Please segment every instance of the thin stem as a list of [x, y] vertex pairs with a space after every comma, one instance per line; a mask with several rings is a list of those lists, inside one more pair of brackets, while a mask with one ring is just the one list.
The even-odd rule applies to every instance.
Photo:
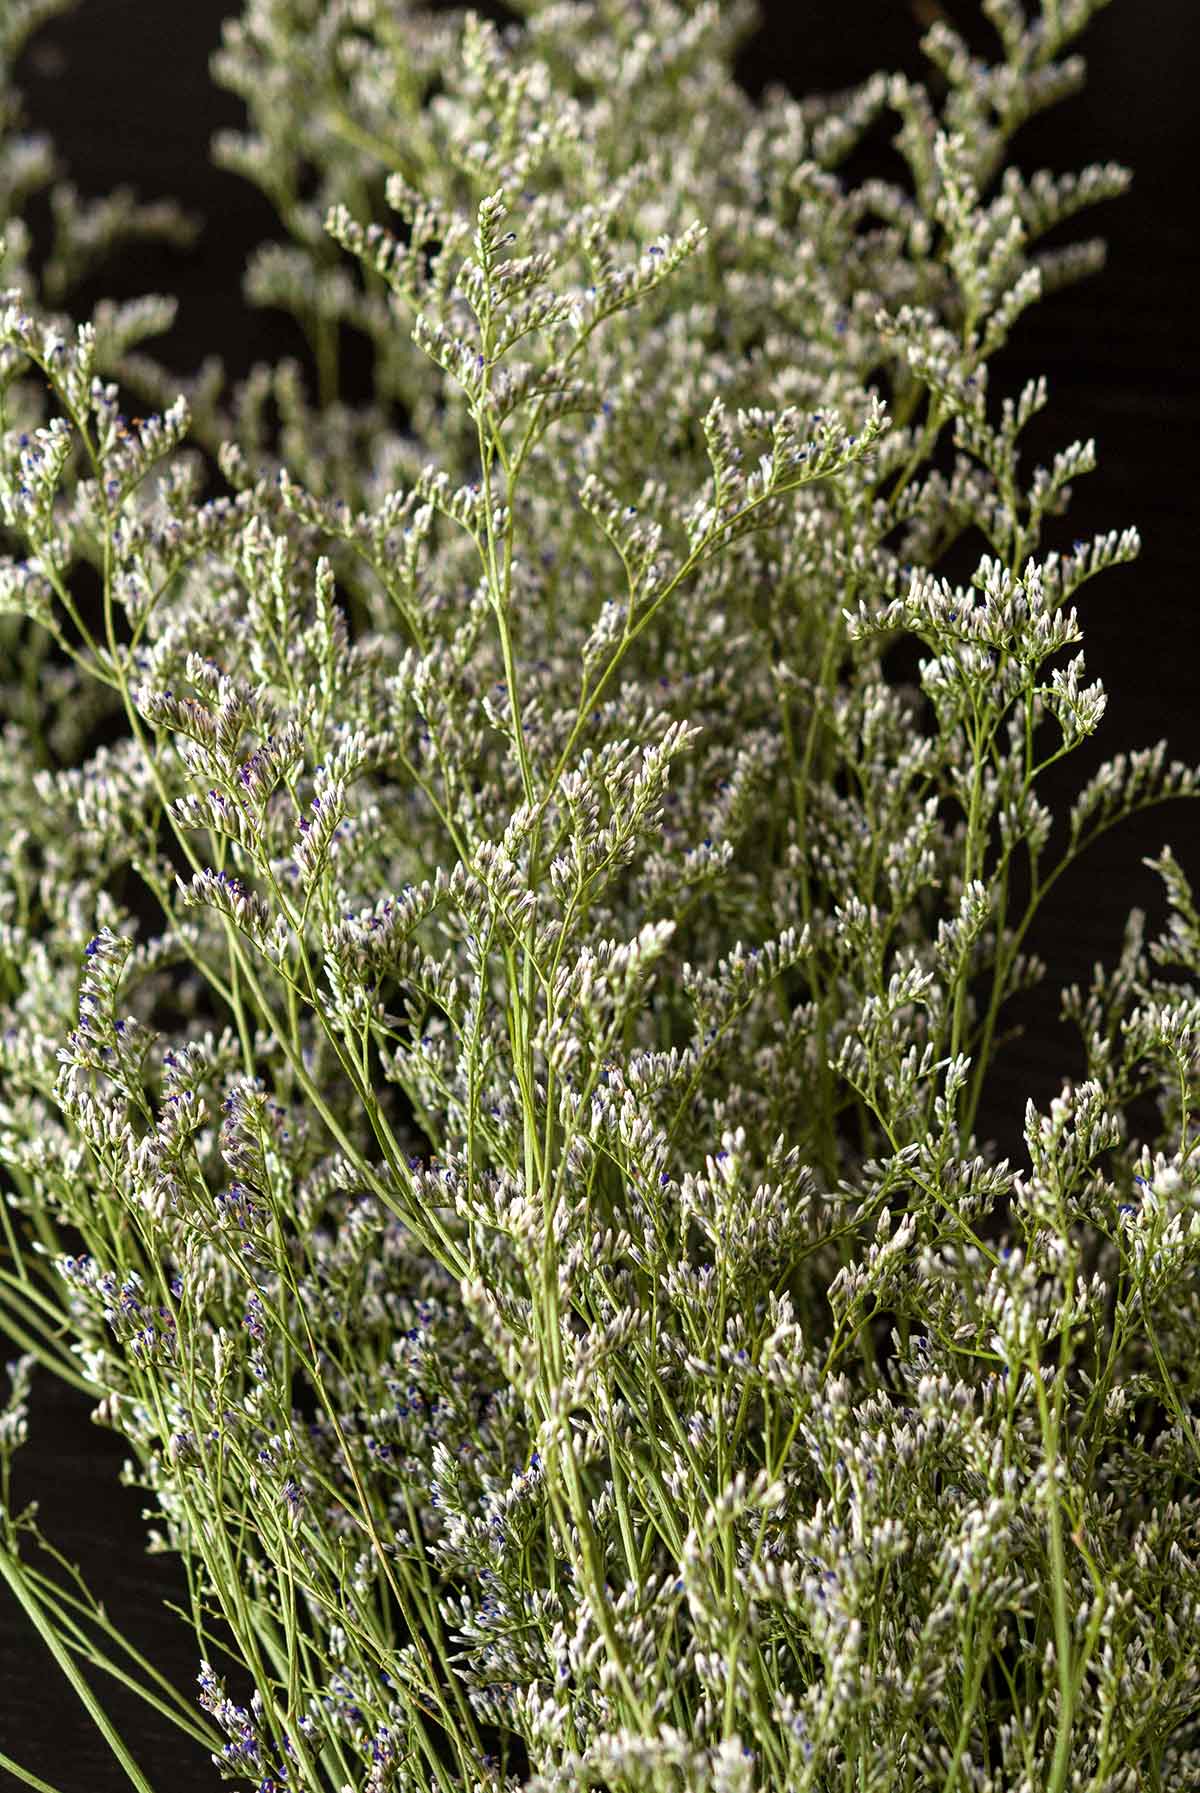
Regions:
[[0, 1573], [105, 1741], [137, 1793], [155, 1793], [112, 1722], [100, 1704], [43, 1610], [43, 1604], [8, 1542], [0, 1542]]

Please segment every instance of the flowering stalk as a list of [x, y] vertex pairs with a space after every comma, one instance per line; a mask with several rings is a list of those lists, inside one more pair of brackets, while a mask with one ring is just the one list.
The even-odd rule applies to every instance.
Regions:
[[[285, 231], [246, 270], [247, 301], [290, 310], [312, 349], [314, 394], [293, 362], [260, 366], [233, 396], [213, 369], [177, 387], [141, 346], [171, 322], [168, 301], [103, 306], [84, 324], [58, 310], [95, 255], [133, 234], [189, 235], [176, 212], [52, 193], [60, 240], [38, 270], [14, 199], [54, 176], [44, 145], [0, 144], [0, 645], [6, 850], [0, 860], [0, 1325], [21, 1353], [0, 1427], [0, 1567], [134, 1785], [147, 1785], [80, 1669], [121, 1674], [231, 1781], [259, 1789], [657, 1793], [1128, 1788], [1196, 1785], [1200, 1658], [1195, 1582], [1196, 1047], [1200, 914], [1177, 862], [1161, 856], [1168, 925], [1148, 948], [1136, 912], [1118, 968], [1064, 1001], [1084, 1037], [1088, 1076], [1024, 1122], [1028, 1167], [1015, 1171], [975, 1129], [1008, 1006], [1045, 973], [1023, 941], [1063, 870], [1128, 814], [1200, 789], [1162, 745], [1109, 762], [1058, 824], [1040, 797], [1046, 771], [1099, 727], [1106, 694], [1085, 678], [1076, 592], [1139, 550], [1132, 528], [1067, 545], [1058, 523], [1095, 450], [1076, 442], [1024, 474], [1022, 434], [1049, 402], [1044, 380], [995, 400], [988, 367], [1031, 303], [1101, 265], [1097, 244], [1045, 249], [1042, 236], [1128, 182], [1119, 167], [1021, 175], [1009, 155], [1019, 125], [1082, 81], [1073, 43], [1097, 5], [983, 0], [993, 63], [940, 22], [922, 40], [937, 83], [879, 74], [837, 100], [748, 99], [730, 76], [749, 6], [521, 2], [513, 30], [385, 1], [248, 0], [213, 68], [246, 102], [249, 128], [214, 153], [265, 190]], [[12, 1496], [34, 1366], [69, 1380], [123, 1438], [161, 1549], [187, 1565], [196, 1699], [137, 1654]], [[853, 183], [843, 165], [879, 132], [891, 133], [906, 178]], [[884, 657], [899, 635], [922, 644], [918, 689], [896, 683]], [[351, 342], [373, 371], [365, 404], [341, 387]], [[986, 546], [963, 585], [945, 571], [975, 530]], [[1, 37], [3, 80], [32, 14]], [[1157, 1134], [1130, 1137], [1152, 1096]]]

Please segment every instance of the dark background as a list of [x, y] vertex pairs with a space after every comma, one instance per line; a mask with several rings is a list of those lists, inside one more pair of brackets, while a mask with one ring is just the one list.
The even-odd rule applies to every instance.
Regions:
[[[1078, 219], [1075, 235], [1105, 234], [1111, 247], [1106, 272], [1028, 312], [991, 383], [997, 397], [1042, 372], [1050, 382], [1045, 452], [1095, 435], [1101, 467], [1078, 485], [1064, 540], [1136, 523], [1145, 543], [1139, 563], [1108, 573], [1081, 594], [1089, 674], [1104, 679], [1111, 708], [1097, 738], [1069, 760], [1049, 800], [1056, 811], [1106, 756], [1168, 736], [1173, 753], [1193, 763], [1200, 755], [1195, 699], [1195, 449], [1200, 416], [1200, 327], [1192, 192], [1196, 183], [1200, 36], [1193, 0], [1115, 0], [1082, 40], [1090, 74], [1087, 91], [1034, 123], [1016, 141], [1020, 165], [1065, 170], [1114, 159], [1134, 168], [1133, 193]], [[51, 131], [78, 187], [90, 195], [133, 181], [142, 200], [173, 196], [207, 221], [198, 245], [190, 252], [133, 251], [89, 297], [171, 290], [182, 297], [178, 324], [152, 351], [185, 373], [216, 349], [233, 377], [280, 351], [279, 319], [244, 306], [238, 284], [246, 252], [276, 231], [273, 213], [255, 189], [207, 164], [210, 134], [245, 122], [240, 103], [210, 82], [207, 62], [236, 0], [83, 0], [75, 12], [46, 26], [21, 61], [29, 128]], [[145, 1557], [139, 1495], [119, 1487], [120, 1441], [87, 1423], [89, 1405], [40, 1372], [35, 1378], [30, 1443], [18, 1458], [16, 1502], [38, 1498], [44, 1530], [84, 1572], [143, 1651], [187, 1688], [197, 1668], [188, 1632], [161, 1604], [185, 1598], [174, 1560]], [[1044, 1103], [1081, 1064], [1076, 1039], [1057, 1019], [1058, 990], [1116, 957], [1131, 904], [1162, 920], [1161, 884], [1140, 862], [1170, 839], [1190, 876], [1200, 879], [1196, 809], [1178, 802], [1123, 825], [1057, 886], [1030, 944], [1051, 966], [1044, 988], [1024, 1009], [1025, 1034], [996, 1069], [982, 1129], [1018, 1155], [1025, 1097]], [[798, 93], [846, 85], [881, 67], [922, 71], [917, 39], [935, 10], [926, 0], [798, 0], [766, 5], [763, 31], [742, 53], [738, 74], [752, 92], [776, 78]], [[128, 1784], [7, 1591], [0, 1589], [0, 1748], [67, 1793], [112, 1793]], [[221, 1784], [205, 1753], [97, 1673], [91, 1679], [157, 1789], [184, 1793]], [[948, 17], [974, 32], [977, 0], [945, 0]]]

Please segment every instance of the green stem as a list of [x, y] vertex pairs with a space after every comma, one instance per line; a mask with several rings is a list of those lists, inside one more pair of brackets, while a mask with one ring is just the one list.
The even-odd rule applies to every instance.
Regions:
[[147, 1780], [43, 1611], [42, 1606], [15, 1554], [10, 1554], [8, 1544], [0, 1544], [0, 1574], [4, 1579], [124, 1771], [131, 1784], [141, 1793], [155, 1793]]
[[53, 1786], [35, 1774], [19, 1765], [0, 1750], [0, 1767], [24, 1785], [34, 1788], [37, 1793], [63, 1793], [62, 1789]]

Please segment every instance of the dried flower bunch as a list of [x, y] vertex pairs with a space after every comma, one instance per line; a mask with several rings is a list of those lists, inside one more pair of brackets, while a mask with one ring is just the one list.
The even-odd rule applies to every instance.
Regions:
[[[13, 133], [15, 53], [55, 0], [2, 8], [0, 630], [2, 1328], [19, 1352], [0, 1432], [0, 1570], [141, 1793], [151, 1785], [81, 1671], [115, 1665], [239, 1786], [278, 1789], [687, 1793], [1191, 1793], [1200, 1782], [1196, 1094], [1200, 915], [1177, 862], [1161, 858], [1171, 923], [1149, 947], [1137, 912], [1117, 971], [1065, 1000], [1086, 1041], [1088, 1078], [1025, 1120], [1028, 1168], [998, 1160], [975, 1126], [1006, 1003], [1045, 969], [1022, 950], [1032, 917], [1064, 867], [1131, 810], [1200, 788], [1163, 747], [1111, 761], [1057, 820], [1039, 781], [1100, 723], [1105, 694], [1085, 678], [1075, 594], [1138, 547], [1133, 529], [1052, 547], [1090, 441], [1024, 471], [1020, 438], [1048, 392], [990, 393], [988, 364], [1038, 295], [1098, 268], [1100, 246], [1039, 247], [1054, 225], [1126, 186], [1120, 167], [1023, 177], [1007, 158], [1019, 125], [1082, 82], [1074, 41], [1101, 0], [982, 0], [993, 62], [938, 23], [924, 39], [930, 82], [879, 74], [838, 98], [746, 97], [730, 72], [753, 7], [681, 0], [517, 0], [511, 29], [394, 0], [249, 0], [213, 66], [250, 115], [215, 151], [271, 197], [287, 237], [252, 260], [245, 295], [296, 317], [314, 363], [264, 365], [231, 394], [215, 361], [180, 391], [143, 346], [172, 321], [169, 298], [104, 304], [83, 324], [60, 308], [97, 253], [136, 235], [188, 236], [181, 213], [53, 188], [54, 250], [36, 272], [21, 208], [56, 172], [47, 145]], [[140, 1659], [10, 1494], [37, 1364], [93, 1396], [191, 1589], [199, 1700]], [[848, 158], [882, 131], [907, 179], [851, 179]], [[370, 362], [370, 403], [344, 396], [348, 355]], [[1129, 1104], [1157, 1097], [1158, 1137], [1133, 1138]], [[959, 586], [938, 567], [974, 539], [977, 571]], [[919, 683], [902, 682], [886, 651], [919, 642]]]

